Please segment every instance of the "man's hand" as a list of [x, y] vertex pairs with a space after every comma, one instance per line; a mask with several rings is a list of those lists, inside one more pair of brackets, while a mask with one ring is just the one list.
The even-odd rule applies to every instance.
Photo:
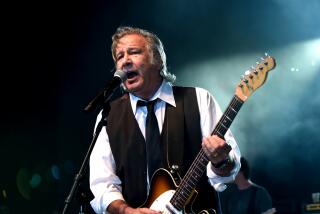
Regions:
[[[226, 143], [224, 139], [222, 139], [216, 135], [214, 135], [203, 139], [202, 146], [203, 149], [205, 153], [213, 165], [214, 166], [227, 160], [228, 160], [229, 156], [228, 157], [230, 150], [231, 152], [231, 146]], [[215, 173], [219, 175], [224, 176], [228, 175], [229, 173], [232, 169], [234, 165], [235, 164], [231, 161], [225, 163], [223, 167], [219, 168], [217, 168], [213, 167], [212, 169]]]
[[155, 211], [148, 208], [133, 208], [126, 204], [124, 201], [120, 200], [116, 200], [111, 203], [110, 204], [107, 209], [108, 212], [114, 214], [112, 213], [117, 214], [115, 213], [120, 214], [160, 214], [160, 212]]
[[231, 146], [226, 143], [225, 140], [224, 140], [220, 138], [216, 135], [214, 135], [203, 139], [202, 146], [203, 149], [205, 153], [210, 160], [213, 164], [216, 164], [220, 162], [225, 160], [228, 156], [228, 155], [231, 150]]

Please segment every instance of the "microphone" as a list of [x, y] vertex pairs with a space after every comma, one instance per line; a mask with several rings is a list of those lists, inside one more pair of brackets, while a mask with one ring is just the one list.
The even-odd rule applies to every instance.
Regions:
[[92, 100], [84, 109], [84, 111], [89, 112], [94, 110], [98, 105], [102, 105], [109, 101], [109, 100], [116, 90], [120, 87], [121, 83], [125, 81], [127, 79], [127, 75], [125, 71], [119, 70], [117, 70], [114, 74], [113, 78], [107, 83], [103, 90], [100, 91], [97, 96], [95, 96]]

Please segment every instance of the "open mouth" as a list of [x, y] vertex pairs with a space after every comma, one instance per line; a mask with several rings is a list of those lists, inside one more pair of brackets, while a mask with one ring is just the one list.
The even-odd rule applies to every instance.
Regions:
[[127, 74], [127, 78], [130, 79], [131, 79], [137, 76], [138, 74], [138, 72], [134, 71], [128, 71]]

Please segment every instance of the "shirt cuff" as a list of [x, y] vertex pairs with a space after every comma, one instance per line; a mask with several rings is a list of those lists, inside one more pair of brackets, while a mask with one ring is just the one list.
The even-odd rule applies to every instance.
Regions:
[[214, 172], [212, 169], [212, 164], [209, 160], [209, 162], [207, 166], [207, 176], [209, 180], [209, 182], [214, 188], [217, 192], [221, 192], [225, 190], [227, 186], [226, 187], [225, 183], [229, 183], [233, 181], [234, 181], [235, 177], [238, 172], [240, 168], [240, 165], [238, 161], [233, 157], [235, 165], [233, 169], [231, 171], [229, 176], [220, 176], [214, 173]]
[[99, 198], [100, 197], [96, 197], [90, 202], [91, 206], [97, 214], [106, 214], [108, 213], [106, 210], [107, 208], [110, 204], [111, 203], [116, 200], [123, 200], [124, 202], [124, 199], [121, 193], [119, 192], [114, 192], [110, 193], [110, 191], [108, 194], [104, 194]]

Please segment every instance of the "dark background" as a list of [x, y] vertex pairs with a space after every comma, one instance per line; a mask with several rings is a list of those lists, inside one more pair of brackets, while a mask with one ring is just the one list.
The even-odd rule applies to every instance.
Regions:
[[[88, 0], [74, 1], [14, 1], [3, 3], [2, 33], [1, 106], [0, 164], [1, 169], [0, 184], [0, 213], [61, 213], [63, 202], [69, 192], [75, 174], [79, 169], [90, 142], [97, 112], [86, 114], [81, 111], [112, 75], [109, 71], [114, 67], [110, 52], [111, 36], [119, 25], [130, 25], [148, 29], [156, 33], [162, 39], [167, 53], [169, 70], [178, 76], [177, 84], [203, 87], [213, 93], [224, 110], [232, 96], [240, 76], [266, 52], [277, 59], [277, 68], [270, 72], [266, 84], [253, 95], [243, 107], [231, 128], [237, 140], [243, 155], [249, 159], [252, 167], [252, 180], [268, 189], [279, 213], [301, 213], [301, 204], [311, 201], [311, 193], [320, 191], [320, 136], [319, 132], [320, 122], [320, 26], [320, 2], [316, 0], [227, 1], [209, 0], [117, 1]], [[69, 213], [77, 213], [78, 205], [74, 202]]]

